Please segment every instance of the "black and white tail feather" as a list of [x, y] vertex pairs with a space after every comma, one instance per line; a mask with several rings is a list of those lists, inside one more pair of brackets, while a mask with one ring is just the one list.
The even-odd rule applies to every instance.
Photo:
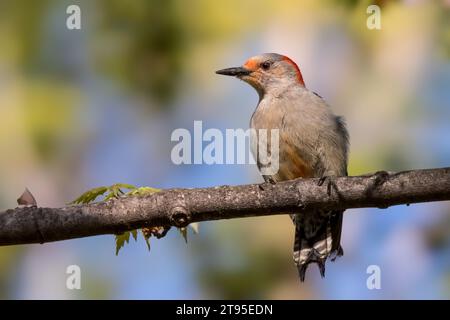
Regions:
[[321, 276], [325, 277], [325, 262], [329, 257], [333, 262], [339, 256], [343, 256], [343, 250], [340, 244], [343, 216], [343, 211], [325, 211], [307, 213], [300, 215], [290, 215], [295, 225], [295, 235], [293, 255], [294, 261], [298, 269], [299, 276], [302, 283], [305, 279], [305, 275], [307, 268], [310, 263], [317, 263]]

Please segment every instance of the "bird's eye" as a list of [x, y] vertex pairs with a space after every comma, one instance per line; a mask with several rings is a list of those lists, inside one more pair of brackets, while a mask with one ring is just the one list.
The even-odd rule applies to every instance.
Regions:
[[264, 70], [268, 70], [270, 68], [271, 64], [269, 61], [266, 61], [262, 63], [261, 66]]

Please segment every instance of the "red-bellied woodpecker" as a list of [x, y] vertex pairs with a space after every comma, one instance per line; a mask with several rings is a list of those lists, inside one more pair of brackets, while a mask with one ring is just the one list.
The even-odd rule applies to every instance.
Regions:
[[[259, 103], [251, 118], [250, 124], [253, 129], [278, 129], [279, 137], [279, 168], [277, 173], [263, 176], [266, 183], [293, 179], [318, 177], [320, 186], [326, 179], [329, 192], [333, 177], [347, 175], [348, 134], [343, 119], [334, 115], [328, 105], [320, 96], [306, 88], [300, 70], [294, 61], [285, 56], [273, 53], [267, 53], [250, 58], [243, 66], [218, 70], [218, 74], [234, 76], [248, 83], [255, 88], [259, 95]], [[340, 243], [343, 215], [343, 211], [317, 211], [303, 214], [292, 214], [291, 217], [295, 225], [294, 258], [301, 281], [304, 281], [307, 266], [311, 263], [317, 263], [322, 277], [325, 273], [325, 262], [329, 256], [332, 260], [344, 254]], [[255, 159], [258, 159], [255, 148], [256, 143], [252, 143], [252, 149]], [[261, 163], [257, 160], [258, 166], [261, 171]]]

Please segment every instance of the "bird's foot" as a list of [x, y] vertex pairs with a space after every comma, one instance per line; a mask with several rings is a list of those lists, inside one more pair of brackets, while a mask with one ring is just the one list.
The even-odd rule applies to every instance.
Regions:
[[320, 178], [317, 184], [318, 186], [322, 186], [326, 181], [327, 191], [327, 195], [330, 196], [331, 196], [331, 192], [332, 186], [337, 192], [337, 188], [336, 181], [335, 183], [336, 177], [334, 176], [324, 176]]
[[263, 177], [265, 181], [264, 183], [259, 184], [259, 189], [263, 191], [271, 185], [275, 185], [276, 183], [276, 182], [271, 176], [263, 175]]

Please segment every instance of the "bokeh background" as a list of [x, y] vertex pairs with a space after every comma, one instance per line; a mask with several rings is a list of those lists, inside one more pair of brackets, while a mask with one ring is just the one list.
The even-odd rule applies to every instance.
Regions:
[[[239, 81], [215, 75], [214, 70], [241, 64], [249, 57], [264, 52], [276, 52], [288, 55], [299, 64], [307, 86], [325, 98], [336, 112], [346, 117], [351, 137], [349, 173], [355, 175], [382, 170], [398, 170], [450, 166], [450, 1], [242, 1], [58, 0], [0, 0], [0, 210], [15, 207], [17, 198], [26, 186], [32, 191], [40, 206], [62, 206], [92, 187], [122, 182], [164, 188], [253, 183], [262, 181], [255, 166], [245, 165], [175, 165], [170, 161], [171, 133], [176, 128], [193, 129], [193, 120], [202, 120], [204, 128], [246, 128], [257, 101], [257, 95], [251, 87]], [[308, 270], [306, 283], [300, 286], [291, 256], [293, 229], [289, 217], [281, 216], [200, 223], [199, 235], [189, 234], [188, 244], [174, 229], [162, 240], [152, 240], [149, 253], [142, 238], [129, 244], [116, 256], [113, 236], [102, 236], [38, 245], [0, 247], [0, 299], [133, 299], [226, 298], [311, 299], [450, 298], [450, 204], [446, 202], [378, 209], [354, 209], [345, 214], [343, 237], [344, 257], [327, 265], [327, 278], [322, 280], [314, 266]], [[66, 290], [66, 267], [73, 264], [80, 265], [82, 274], [82, 290]], [[66, 29], [66, 7], [72, 4], [80, 5], [82, 12], [82, 30]], [[366, 8], [371, 2], [381, 6], [382, 30], [368, 30]], [[381, 290], [368, 290], [366, 268], [371, 265], [381, 266]]]

